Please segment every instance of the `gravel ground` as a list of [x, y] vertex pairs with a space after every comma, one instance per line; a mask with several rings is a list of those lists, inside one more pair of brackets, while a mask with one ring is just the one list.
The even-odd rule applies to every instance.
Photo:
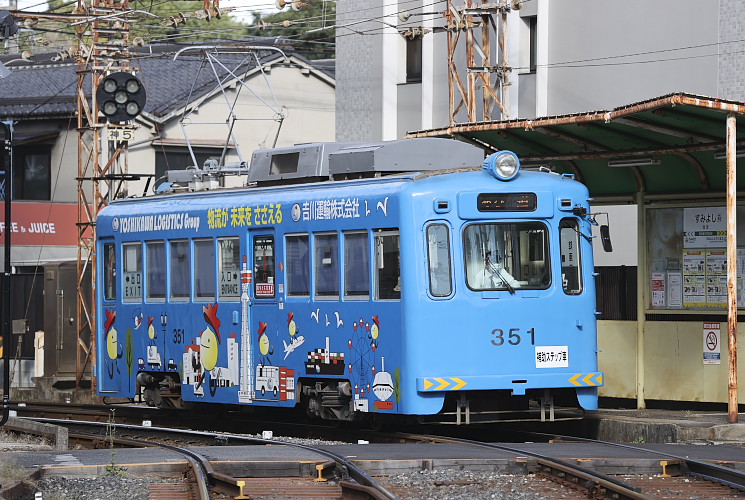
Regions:
[[41, 492], [43, 500], [149, 500], [150, 495], [149, 488], [149, 480], [134, 478], [121, 478], [112, 476], [87, 479], [54, 477], [44, 478], [37, 483], [37, 490]]
[[[547, 495], [535, 493], [536, 483], [544, 480], [528, 476], [504, 475], [494, 473], [452, 469], [431, 470], [424, 470], [412, 473], [402, 474], [380, 479], [381, 484], [393, 492], [402, 500], [414, 499], [421, 500], [540, 500], [561, 498], [554, 492]], [[550, 486], [546, 485], [544, 489], [548, 490]]]

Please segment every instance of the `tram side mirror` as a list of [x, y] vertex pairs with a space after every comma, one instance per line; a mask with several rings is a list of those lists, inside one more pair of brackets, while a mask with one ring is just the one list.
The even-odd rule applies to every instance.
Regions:
[[609, 229], [609, 225], [605, 224], [606, 225], [600, 225], [599, 229], [600, 233], [600, 236], [603, 248], [605, 252], [612, 252], [612, 244]]

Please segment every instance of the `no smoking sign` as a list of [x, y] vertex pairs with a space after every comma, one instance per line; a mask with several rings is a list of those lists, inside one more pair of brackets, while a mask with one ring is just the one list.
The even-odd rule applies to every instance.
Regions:
[[720, 323], [703, 323], [703, 364], [721, 364], [720, 339]]

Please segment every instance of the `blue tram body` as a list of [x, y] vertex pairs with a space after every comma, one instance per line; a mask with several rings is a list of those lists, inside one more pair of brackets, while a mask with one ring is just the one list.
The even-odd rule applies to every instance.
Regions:
[[410, 173], [379, 177], [165, 195], [116, 201], [101, 211], [97, 221], [97, 388], [99, 395], [132, 398], [141, 390], [150, 405], [175, 406], [196, 402], [257, 406], [302, 407], [314, 417], [345, 420], [392, 415], [456, 422], [503, 420], [516, 411], [561, 406], [595, 409], [604, 374], [598, 371], [590, 206], [587, 188], [572, 178], [547, 172], [521, 171], [504, 181], [491, 174], [501, 157], [489, 157], [481, 170], [461, 168], [420, 172], [416, 153], [404, 165]]

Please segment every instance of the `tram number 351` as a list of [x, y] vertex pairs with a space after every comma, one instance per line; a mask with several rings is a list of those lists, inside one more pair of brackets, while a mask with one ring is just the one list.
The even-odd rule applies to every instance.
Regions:
[[490, 342], [495, 346], [501, 346], [505, 344], [505, 342], [511, 345], [519, 345], [528, 334], [530, 337], [530, 344], [535, 346], [535, 335], [534, 328], [529, 329], [523, 334], [520, 333], [521, 328], [510, 328], [505, 335], [505, 330], [497, 328], [491, 332], [494, 338]]

